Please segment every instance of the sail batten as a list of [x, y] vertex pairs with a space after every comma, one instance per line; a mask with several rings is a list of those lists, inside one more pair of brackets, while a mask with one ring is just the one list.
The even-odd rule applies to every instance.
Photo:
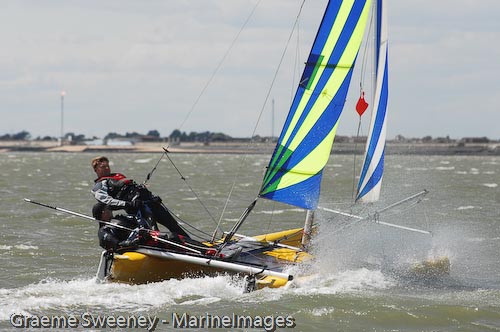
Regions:
[[330, 154], [340, 115], [343, 109], [352, 74], [352, 70], [364, 33], [370, 5], [368, 0], [330, 1], [329, 2], [309, 56], [289, 113], [265, 175], [259, 196], [308, 209], [315, 209], [318, 204], [322, 172]]

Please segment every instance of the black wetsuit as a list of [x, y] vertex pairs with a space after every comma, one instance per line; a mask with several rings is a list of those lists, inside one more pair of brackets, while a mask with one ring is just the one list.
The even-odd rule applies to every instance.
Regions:
[[[113, 174], [96, 179], [94, 187], [91, 192], [97, 200], [99, 204], [104, 204], [113, 210], [121, 209], [125, 209], [127, 213], [136, 215], [139, 211], [134, 208], [131, 202], [135, 199], [141, 200], [144, 204], [140, 208], [141, 217], [146, 219], [149, 217], [156, 223], [164, 225], [170, 232], [184, 236], [188, 238], [190, 237], [180, 226], [177, 221], [167, 208], [161, 203], [161, 199], [153, 195], [146, 187], [137, 184], [132, 180], [126, 178], [122, 173], [111, 173]], [[152, 229], [156, 228], [156, 225], [151, 225]]]
[[101, 224], [98, 231], [99, 245], [103, 248], [107, 250], [116, 250], [119, 246], [119, 244], [130, 238], [132, 233], [130, 230], [134, 230], [138, 227], [138, 223], [136, 217], [130, 216], [118, 215], [109, 221], [109, 223], [116, 225], [125, 227], [131, 229], [129, 230], [120, 227], [115, 227], [111, 225], [107, 224]]

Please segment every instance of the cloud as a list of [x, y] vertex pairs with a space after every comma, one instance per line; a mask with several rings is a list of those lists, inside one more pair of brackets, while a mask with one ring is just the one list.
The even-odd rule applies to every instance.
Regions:
[[[257, 2], [253, 0], [159, 1], [63, 1], [49, 0], [42, 3], [34, 1], [8, 2], [2, 12], [4, 29], [0, 31], [4, 51], [0, 57], [0, 114], [5, 120], [0, 123], [0, 134], [28, 130], [34, 135], [59, 135], [60, 90], [67, 90], [65, 126], [67, 131], [102, 136], [111, 131], [116, 132], [158, 130], [164, 136], [181, 125], [222, 58]], [[479, 5], [474, 1], [464, 0], [451, 1], [409, 0], [389, 2], [390, 72], [389, 137], [401, 134], [406, 136], [441, 135], [498, 137], [497, 128], [491, 124], [500, 121], [494, 96], [500, 87], [498, 81], [500, 48], [495, 41], [499, 39], [500, 24], [493, 14], [500, 10], [500, 1], [486, 0]], [[302, 1], [276, 0], [261, 2], [182, 129], [188, 131], [222, 131], [234, 136], [250, 136], [259, 113], [265, 112], [257, 133], [270, 135], [271, 104], [263, 105]], [[299, 24], [300, 35], [294, 35], [270, 98], [276, 101], [276, 124], [283, 120], [298, 79], [327, 1], [310, 1], [304, 6]], [[355, 134], [357, 122], [352, 105], [358, 97], [350, 94], [338, 134]]]

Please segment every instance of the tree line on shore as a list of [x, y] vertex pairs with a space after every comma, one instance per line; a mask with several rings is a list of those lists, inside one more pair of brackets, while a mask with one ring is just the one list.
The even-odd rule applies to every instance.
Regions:
[[[194, 132], [186, 133], [176, 129], [168, 137], [162, 137], [158, 130], [150, 130], [145, 134], [134, 132], [127, 132], [124, 134], [120, 134], [115, 132], [111, 132], [104, 136], [103, 140], [123, 140], [146, 141], [158, 141], [158, 142], [170, 140], [180, 142], [222, 142], [235, 140], [232, 137], [222, 133], [206, 131], [204, 132]], [[58, 141], [61, 137], [47, 136], [32, 138], [32, 135], [28, 131], [24, 130], [17, 133], [0, 135], [0, 141], [24, 141], [28, 140], [39, 141]], [[70, 132], [64, 135], [63, 140], [71, 141], [75, 143], [85, 143], [85, 142], [99, 139], [99, 136], [87, 137], [83, 134], [77, 134]]]
[[[111, 132], [104, 137], [103, 141], [116, 140], [127, 140], [139, 142], [163, 142], [167, 141], [174, 142], [202, 142], [206, 143], [211, 142], [223, 142], [246, 141], [250, 140], [257, 141], [266, 141], [275, 140], [277, 138], [256, 136], [251, 138], [234, 138], [223, 133], [206, 131], [202, 132], [192, 132], [188, 133], [175, 129], [168, 137], [162, 137], [158, 130], [149, 130], [145, 135], [137, 132], [129, 132], [122, 134]], [[487, 137], [466, 137], [458, 139], [453, 139], [448, 136], [444, 137], [439, 137], [425, 136], [421, 138], [406, 138], [401, 135], [397, 135], [393, 141], [400, 142], [444, 143], [494, 143], [499, 141], [492, 140]], [[28, 131], [24, 130], [17, 133], [0, 135], [0, 141], [26, 141], [30, 140], [37, 141], [58, 141], [61, 137], [46, 136], [33, 138]], [[87, 137], [83, 134], [76, 134], [71, 132], [64, 135], [63, 140], [70, 141], [74, 144], [84, 144], [87, 142], [101, 139], [95, 136], [91, 137]], [[365, 141], [367, 137], [353, 137], [337, 135], [336, 142], [346, 142]]]

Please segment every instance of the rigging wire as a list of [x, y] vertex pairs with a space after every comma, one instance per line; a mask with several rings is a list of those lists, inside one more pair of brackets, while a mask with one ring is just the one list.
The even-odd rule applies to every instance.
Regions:
[[356, 177], [357, 173], [356, 166], [356, 162], [357, 160], [356, 155], [358, 140], [359, 138], [362, 125], [361, 116], [360, 116], [358, 124], [358, 126], [355, 143], [354, 150], [353, 163], [353, 167], [352, 186], [352, 199], [354, 200], [357, 194], [356, 185]]
[[[193, 237], [196, 237], [202, 241], [209, 241], [207, 240], [210, 236], [210, 234], [192, 225], [184, 220], [178, 216], [165, 206], [164, 206], [171, 214], [183, 228], [183, 229]], [[201, 234], [205, 235], [205, 237], [198, 235], [193, 233], [195, 232], [186, 230], [184, 226], [188, 226], [189, 227], [193, 230]]]
[[240, 35], [245, 28], [248, 23], [262, 0], [258, 0], [250, 13], [238, 32], [228, 48], [212, 73], [208, 80], [205, 84], [200, 93], [194, 102], [183, 121], [178, 129], [180, 130], [185, 124], [189, 118], [207, 89], [213, 80], [225, 61], [227, 57], [239, 38]]
[[[367, 70], [368, 57], [367, 55], [369, 47], [369, 42], [367, 42], [371, 39], [366, 38], [367, 41], [364, 46], [362, 64], [360, 76], [360, 87], [362, 90], [362, 83], [364, 83]], [[373, 22], [373, 16], [376, 14], [374, 13], [370, 16], [369, 28], [366, 35], [368, 36], [372, 34]]]
[[283, 62], [291, 40], [293, 33], [298, 25], [299, 20], [304, 4], [306, 0], [303, 0], [296, 18], [293, 25], [292, 30], [289, 36], [279, 62], [268, 90], [263, 104], [252, 133], [252, 138], [255, 134], [261, 119], [264, 112], [265, 107], [267, 103], [271, 92], [274, 85], [280, 69]]
[[[179, 173], [182, 179], [186, 181], [185, 177], [181, 174], [179, 170], [168, 155], [167, 156], [168, 150], [164, 148], [164, 151], [152, 170], [151, 171], [147, 176], [144, 182], [143, 181], [143, 185], [146, 185], [149, 180], [163, 158], [165, 155], [170, 160], [174, 167]], [[169, 208], [162, 204], [171, 214], [173, 216], [184, 225], [188, 226], [192, 229], [208, 237], [211, 235], [197, 228], [184, 220], [180, 218], [174, 213]], [[193, 234], [193, 232], [188, 232], [192, 235], [197, 237], [200, 239], [206, 240], [206, 238], [204, 238], [198, 235]], [[203, 207], [204, 206], [210, 217], [211, 215], [209, 211], [208, 211], [200, 199], [200, 201]], [[190, 191], [194, 192], [192, 189]], [[195, 196], [197, 196], [195, 192]], [[188, 186], [190, 189], [189, 185]]]
[[215, 229], [213, 232], [211, 239], [212, 244], [214, 242], [217, 235], [217, 230], [220, 230], [222, 233], [223, 235], [223, 231], [220, 229], [220, 225], [222, 221], [223, 217], [229, 203], [231, 195], [234, 190], [235, 186], [236, 178], [235, 178], [228, 194], [228, 196], [224, 204], [224, 205], [223, 209], [221, 213]]
[[[205, 84], [197, 97], [183, 120], [180, 125], [177, 129], [181, 130], [193, 112], [207, 89], [211, 83], [222, 66], [227, 57], [239, 38], [240, 35], [248, 23], [262, 0], [258, 0], [257, 2], [248, 16], [223, 56], [218, 63], [215, 68], [211, 75]], [[164, 156], [166, 152], [163, 152], [159, 160], [156, 164], [152, 171], [148, 174], [144, 183], [145, 185], [149, 181], [161, 160]], [[170, 147], [167, 145], [167, 149]]]
[[[178, 130], [181, 130], [190, 117], [193, 112], [204, 94], [220, 69], [239, 38], [242, 32], [245, 28], [250, 20], [253, 16], [257, 8], [262, 0], [258, 0], [238, 32], [232, 41], [225, 53], [216, 66], [214, 70], [205, 84], [178, 128]], [[179, 169], [175, 165], [172, 160], [167, 154], [169, 146], [167, 143], [167, 146], [159, 159], [153, 168], [148, 174], [144, 183], [145, 184], [150, 180], [153, 174], [156, 170], [163, 157], [167, 155], [167, 156], [170, 161], [174, 167], [180, 175], [182, 180], [184, 180], [188, 187], [195, 195], [197, 199], [202, 205], [209, 215], [213, 221], [215, 221], [214, 217], [213, 217], [199, 197], [192, 188], [187, 182], [186, 178], [181, 174]], [[215, 233], [220, 227], [220, 221], [216, 227]]]
[[173, 161], [168, 154], [168, 150], [164, 147], [165, 154], [171, 163], [174, 168], [178, 173], [180, 177], [184, 182], [185, 184], [189, 189], [195, 196], [211, 219], [215, 222], [215, 218], [212, 215], [209, 210], [200, 198], [198, 194], [196, 192], [190, 185], [187, 180]]
[[147, 174], [146, 178], [143, 183], [143, 185], [147, 185], [147, 183], [151, 178], [153, 174], [156, 170], [159, 164], [163, 158], [165, 156], [166, 152], [163, 152], [161, 156], [157, 162], [156, 163], [152, 170]]
[[[358, 125], [355, 143], [354, 149], [353, 166], [352, 189], [352, 197], [354, 200], [357, 195], [356, 182], [356, 177], [357, 173], [356, 168], [356, 160], [357, 162], [356, 154], [358, 142], [360, 135], [362, 131], [362, 120], [360, 114]], [[368, 55], [367, 55], [369, 47], [368, 37], [367, 41], [364, 45], [363, 55], [361, 63], [359, 88], [360, 86], [360, 95], [364, 94], [363, 93], [363, 87], [365, 80], [365, 76], [367, 71]], [[372, 13], [368, 27], [369, 27], [366, 35], [368, 36], [372, 34], [373, 21], [373, 17], [376, 13]]]
[[[265, 229], [265, 232], [268, 233], [270, 229], [271, 225], [275, 215], [276, 202], [274, 201], [273, 200], [272, 208], [272, 212], [270, 217], [267, 223], [267, 225]], [[265, 236], [264, 240], [266, 238]]]
[[[206, 83], [182, 122], [179, 128], [183, 127], [187, 121], [222, 65], [242, 32], [253, 15], [261, 0], [259, 0], [253, 8], [253, 9], [222, 58], [217, 65], [209, 79]], [[293, 25], [292, 31], [289, 36], [278, 65], [276, 69], [259, 114], [251, 136], [252, 138], [254, 137], [263, 114], [271, 92], [282, 64], [291, 39], [294, 31], [298, 25], [299, 19], [306, 0], [303, 0], [296, 18]], [[209, 215], [211, 219], [215, 222], [215, 219], [200, 198], [187, 181], [173, 161], [168, 155], [168, 145], [167, 147], [153, 169], [148, 175], [145, 182], [149, 181], [163, 157], [166, 156], [169, 160], [189, 189], [196, 197], [205, 210]], [[224, 209], [214, 231], [214, 235], [218, 230], [222, 232], [220, 225], [222, 219], [228, 203], [236, 185], [236, 176], [226, 201]], [[250, 145], [254, 142], [251, 140], [247, 145], [247, 150], [250, 150]], [[247, 159], [245, 154], [244, 161]]]
[[296, 29], [297, 33], [297, 41], [296, 48], [293, 71], [292, 86], [290, 90], [290, 106], [293, 102], [295, 87], [296, 78], [295, 74], [299, 72], [300, 72], [300, 70], [299, 63], [301, 58], [300, 51], [300, 30], [299, 23], [300, 25], [300, 20], [298, 20]]
[[[306, 0], [303, 0], [298, 13], [295, 20], [283, 51], [278, 64], [275, 71], [270, 85], [268, 89], [262, 106], [251, 135], [251, 139], [246, 148], [248, 152], [251, 146], [254, 142], [253, 140], [259, 124], [263, 115], [266, 106], [270, 95], [273, 88], [280, 69], [283, 62], [292, 38], [294, 32], [297, 28], [302, 11], [304, 5]], [[247, 155], [245, 154], [242, 161], [240, 168], [241, 169], [245, 163]], [[231, 194], [236, 184], [236, 176], [235, 176], [230, 193]], [[254, 206], [256, 201], [258, 197], [250, 204]], [[228, 195], [227, 200], [230, 200], [231, 195]], [[222, 214], [221, 217], [222, 220]], [[237, 222], [240, 223], [240, 221]]]

